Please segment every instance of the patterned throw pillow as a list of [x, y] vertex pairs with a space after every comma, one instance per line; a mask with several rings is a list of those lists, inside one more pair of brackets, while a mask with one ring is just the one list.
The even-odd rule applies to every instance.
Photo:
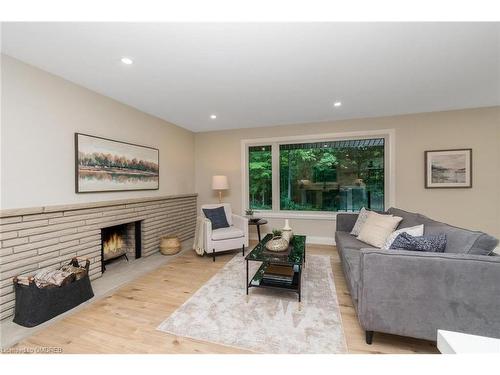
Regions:
[[206, 217], [206, 218], [210, 220], [212, 224], [212, 230], [229, 227], [230, 226], [228, 223], [225, 211], [223, 206], [212, 209], [207, 209], [203, 208], [203, 211]]
[[423, 224], [399, 229], [390, 234], [387, 238], [383, 246], [382, 245], [382, 249], [390, 249], [390, 247], [395, 239], [402, 233], [407, 233], [413, 236], [422, 236], [424, 232], [424, 225]]
[[365, 209], [363, 206], [360, 211], [358, 215], [358, 217], [354, 226], [350, 234], [355, 235], [353, 236], [358, 236], [363, 226], [367, 219], [368, 215], [370, 211]]
[[433, 235], [415, 237], [407, 233], [401, 233], [393, 242], [390, 247], [390, 249], [398, 249], [415, 251], [434, 252], [444, 252], [446, 247], [447, 239], [445, 233], [440, 233]]

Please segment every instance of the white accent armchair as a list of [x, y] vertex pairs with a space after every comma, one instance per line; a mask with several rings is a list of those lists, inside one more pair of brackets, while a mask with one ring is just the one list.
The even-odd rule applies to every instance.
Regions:
[[[204, 245], [205, 253], [212, 254], [213, 260], [215, 263], [215, 253], [238, 249], [242, 249], [243, 256], [245, 252], [245, 247], [248, 247], [249, 242], [248, 225], [248, 219], [242, 216], [232, 214], [231, 205], [227, 203], [221, 203], [219, 204], [206, 204], [201, 206], [201, 214], [204, 219]], [[223, 206], [225, 211], [229, 227], [212, 230], [212, 224], [210, 220], [206, 218], [203, 212], [203, 209], [212, 209]]]

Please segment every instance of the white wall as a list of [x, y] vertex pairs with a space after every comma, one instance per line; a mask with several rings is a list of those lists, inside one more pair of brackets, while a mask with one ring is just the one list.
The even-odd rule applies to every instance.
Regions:
[[[10, 57], [1, 55], [2, 90], [1, 105], [1, 209], [48, 205], [188, 193], [194, 192], [194, 133], [137, 110]], [[75, 170], [74, 149], [74, 132], [79, 132], [154, 147], [160, 149], [160, 189], [147, 191], [79, 194], [75, 194], [74, 177]]]
[[[387, 117], [350, 120], [332, 122], [276, 126], [270, 127], [196, 133], [196, 190], [199, 204], [214, 202], [217, 198], [216, 194], [211, 190], [210, 179], [212, 175], [223, 174], [229, 177], [230, 189], [226, 192], [225, 200], [231, 203], [235, 211], [241, 212], [241, 140], [246, 139], [360, 131], [371, 131], [383, 129], [394, 129], [395, 137], [395, 203], [397, 207], [408, 210], [422, 213], [436, 219], [455, 225], [484, 231], [500, 238], [500, 107], [483, 108]], [[453, 149], [454, 148], [473, 148], [473, 189], [424, 189], [424, 150]], [[293, 219], [290, 224], [298, 232], [312, 236], [332, 240], [335, 229], [335, 221]], [[273, 219], [265, 229], [268, 231], [274, 227], [281, 228], [284, 223], [284, 219]]]
[[[240, 167], [241, 139], [382, 129], [396, 129], [396, 205], [401, 208], [421, 212], [433, 218], [472, 229], [480, 229], [500, 238], [500, 107], [343, 121], [200, 133], [193, 133], [6, 56], [2, 55], [1, 140], [1, 208], [18, 208], [48, 205], [197, 192], [201, 203], [218, 201], [210, 186], [211, 175], [228, 174], [231, 185], [225, 200], [232, 203], [235, 211], [241, 211], [241, 171]], [[160, 148], [160, 191], [154, 191], [74, 194], [74, 131]], [[424, 189], [424, 150], [462, 148], [473, 148], [473, 189]], [[295, 220], [291, 222], [298, 231], [317, 237], [332, 238], [335, 223], [331, 221]], [[281, 227], [282, 219], [272, 221], [269, 227]], [[194, 184], [196, 174], [196, 190]]]

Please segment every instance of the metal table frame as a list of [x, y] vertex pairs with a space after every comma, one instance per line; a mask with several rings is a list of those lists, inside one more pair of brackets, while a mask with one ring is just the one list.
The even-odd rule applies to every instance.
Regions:
[[[298, 301], [301, 302], [302, 292], [301, 287], [302, 289], [302, 273], [306, 260], [306, 254], [305, 235], [304, 238], [304, 248], [300, 264], [292, 264], [288, 262], [272, 261], [274, 260], [264, 261], [256, 259], [249, 259], [250, 255], [257, 247], [257, 246], [262, 245], [261, 242], [245, 257], [246, 265], [246, 295], [250, 294], [249, 293], [249, 289], [253, 287], [261, 288], [276, 289], [292, 291], [298, 294]], [[280, 265], [289, 266], [293, 268], [298, 267], [298, 269], [295, 273], [293, 281], [291, 285], [281, 285], [277, 284], [273, 285], [265, 285], [267, 284], [252, 285], [252, 282], [259, 272], [261, 272], [262, 268], [266, 268], [270, 265]], [[254, 275], [249, 279], [249, 261], [262, 262], [262, 264]]]

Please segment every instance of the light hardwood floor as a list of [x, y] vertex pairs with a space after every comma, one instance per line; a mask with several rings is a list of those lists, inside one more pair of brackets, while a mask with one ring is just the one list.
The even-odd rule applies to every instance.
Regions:
[[[125, 285], [112, 294], [94, 302], [87, 307], [53, 324], [14, 346], [15, 349], [42, 347], [60, 347], [64, 353], [245, 353], [245, 351], [226, 346], [203, 342], [167, 334], [156, 330], [157, 326], [173, 312], [222, 267], [235, 254], [219, 255], [215, 263], [208, 257], [199, 257], [190, 251], [174, 259], [167, 264]], [[385, 334], [375, 333], [373, 345], [367, 345], [364, 341], [364, 332], [359, 325], [343, 275], [336, 249], [332, 246], [307, 245], [308, 254], [330, 255], [349, 353], [437, 353], [435, 343]]]

